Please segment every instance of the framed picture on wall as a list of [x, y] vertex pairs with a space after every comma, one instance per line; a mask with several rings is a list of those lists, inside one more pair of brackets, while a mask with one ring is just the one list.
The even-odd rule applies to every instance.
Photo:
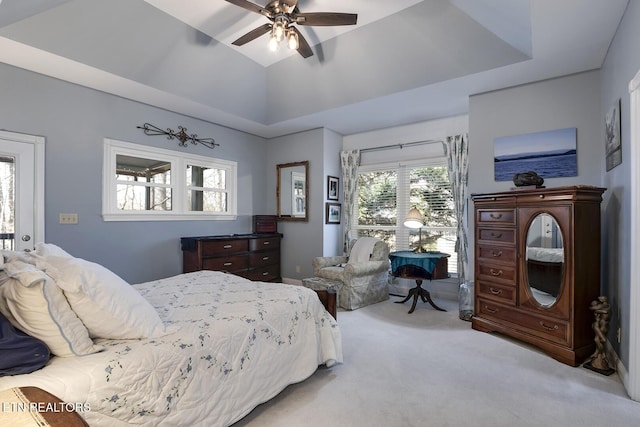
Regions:
[[326, 203], [326, 224], [340, 224], [341, 216], [341, 203]]
[[330, 200], [338, 200], [339, 198], [339, 179], [338, 177], [328, 176], [327, 179], [327, 199]]
[[605, 119], [606, 131], [606, 171], [610, 171], [622, 162], [620, 123], [620, 109], [621, 101], [619, 98], [614, 104], [606, 115]]
[[515, 174], [529, 171], [533, 171], [545, 179], [556, 177], [568, 177], [577, 176], [577, 128], [566, 128], [553, 130], [496, 138], [494, 142], [494, 171], [495, 181], [509, 181], [513, 179]]

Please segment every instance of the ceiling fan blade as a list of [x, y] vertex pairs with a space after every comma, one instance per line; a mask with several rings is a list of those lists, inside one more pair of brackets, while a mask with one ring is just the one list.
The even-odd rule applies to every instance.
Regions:
[[228, 2], [235, 5], [245, 9], [265, 16], [270, 19], [274, 17], [271, 12], [263, 7], [254, 3], [250, 2], [246, 0], [225, 0]]
[[251, 31], [237, 39], [232, 44], [237, 46], [241, 46], [259, 37], [268, 32], [272, 29], [273, 25], [269, 23], [261, 26]]
[[319, 12], [311, 13], [295, 13], [292, 17], [297, 25], [316, 26], [330, 26], [351, 25], [355, 25], [357, 22], [357, 14], [345, 13]]
[[298, 39], [298, 44], [299, 46], [297, 50], [299, 54], [305, 58], [312, 56], [313, 56], [313, 52], [310, 47], [307, 41], [297, 28], [296, 28], [292, 26], [293, 32], [294, 30], [297, 35]]

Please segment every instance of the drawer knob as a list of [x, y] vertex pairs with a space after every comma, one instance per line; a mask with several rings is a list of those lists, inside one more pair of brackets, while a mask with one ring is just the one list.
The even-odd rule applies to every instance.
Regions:
[[492, 275], [497, 277], [502, 275], [503, 273], [503, 271], [502, 270], [498, 270], [490, 269], [491, 276]]
[[265, 241], [264, 243], [263, 241], [263, 245], [268, 245], [271, 243], [269, 241]]
[[495, 238], [501, 238], [503, 234], [504, 233], [499, 233], [491, 232], [491, 234], [490, 235]]
[[261, 259], [264, 261], [265, 261], [269, 260], [269, 256], [265, 256]]
[[226, 262], [222, 265], [226, 266], [230, 266], [234, 263], [230, 262]]
[[226, 249], [232, 248], [232, 245], [228, 244], [229, 245], [224, 245], [223, 248]]
[[492, 251], [492, 256], [495, 257], [500, 257], [502, 255], [502, 251]]
[[549, 331], [553, 331], [558, 330], [558, 325], [556, 324], [555, 323], [553, 327], [546, 325], [543, 321], [539, 321], [540, 326], [541, 326], [545, 329]]
[[546, 196], [544, 194], [540, 194], [539, 197], [541, 199], [542, 199]]
[[490, 307], [486, 305], [485, 306], [485, 310], [490, 313], [497, 313], [498, 311], [498, 309]]
[[503, 292], [502, 291], [501, 289], [496, 289], [491, 287], [490, 290], [491, 293], [495, 295], [499, 295]]
[[262, 276], [266, 276], [270, 274], [268, 272], [264, 272], [263, 271]]
[[501, 213], [499, 214], [492, 213], [491, 212], [490, 217], [494, 219], [498, 219], [502, 218], [503, 215]]

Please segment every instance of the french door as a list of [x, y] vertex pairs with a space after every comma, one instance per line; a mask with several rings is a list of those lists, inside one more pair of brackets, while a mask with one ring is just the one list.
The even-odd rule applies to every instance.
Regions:
[[40, 137], [3, 131], [0, 131], [0, 249], [25, 250], [32, 250], [36, 242], [44, 242], [44, 138]]

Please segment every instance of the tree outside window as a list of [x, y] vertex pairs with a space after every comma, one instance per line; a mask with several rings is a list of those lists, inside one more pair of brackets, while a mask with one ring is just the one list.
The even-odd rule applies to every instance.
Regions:
[[425, 225], [422, 229], [422, 245], [425, 250], [441, 251], [450, 254], [449, 271], [454, 274], [457, 261], [455, 250], [456, 232], [456, 221], [453, 198], [446, 165], [442, 162], [434, 165], [398, 165], [388, 168], [361, 167], [358, 177], [357, 198], [357, 213], [354, 217], [353, 229], [357, 232], [357, 236], [371, 236], [385, 241], [390, 247], [392, 251], [413, 249], [417, 247], [419, 238], [417, 229], [409, 229], [403, 226], [404, 218], [412, 207], [416, 207], [425, 217]]

